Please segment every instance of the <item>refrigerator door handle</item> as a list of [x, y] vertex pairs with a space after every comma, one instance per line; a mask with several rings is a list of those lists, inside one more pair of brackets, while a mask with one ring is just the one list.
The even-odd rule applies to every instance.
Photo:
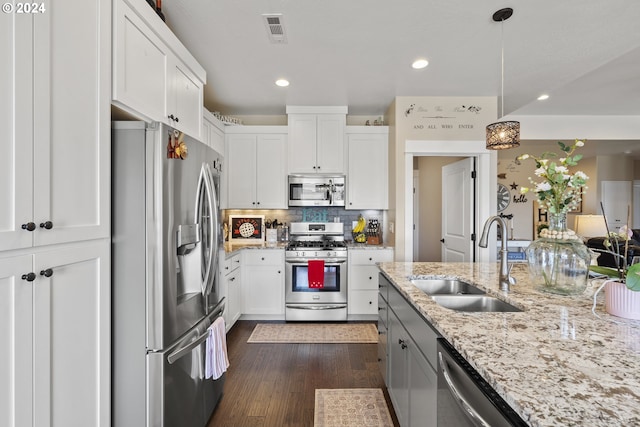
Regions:
[[216, 278], [216, 274], [218, 267], [218, 257], [220, 232], [219, 223], [219, 207], [211, 170], [210, 165], [206, 162], [203, 166], [205, 189], [207, 193], [207, 201], [209, 205], [209, 234], [210, 238], [208, 242], [210, 248], [203, 248], [208, 251], [208, 259], [205, 261], [206, 271], [203, 284], [204, 284], [203, 295], [206, 297], [212, 290]]
[[194, 222], [201, 225], [202, 237], [201, 241], [203, 252], [207, 257], [201, 265], [201, 292], [206, 298], [208, 283], [212, 273], [211, 268], [213, 252], [210, 244], [210, 240], [213, 236], [213, 230], [214, 228], [211, 216], [213, 213], [211, 210], [213, 203], [211, 199], [212, 194], [208, 177], [207, 168], [207, 164], [203, 162], [200, 172], [196, 193], [195, 217]]
[[177, 349], [171, 353], [167, 357], [168, 364], [172, 364], [184, 356], [189, 353], [195, 348], [202, 344], [209, 336], [209, 330], [208, 330], [196, 339], [185, 346]]

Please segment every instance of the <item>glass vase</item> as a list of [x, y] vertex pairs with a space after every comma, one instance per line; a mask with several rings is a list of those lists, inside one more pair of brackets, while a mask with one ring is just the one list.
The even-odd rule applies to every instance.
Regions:
[[526, 251], [531, 279], [540, 290], [551, 293], [565, 295], [574, 295], [583, 293], [587, 286], [588, 280], [588, 274], [591, 257], [589, 250], [579, 237], [572, 230], [568, 230], [566, 224], [566, 213], [550, 214], [550, 220], [548, 229], [542, 230], [538, 239], [532, 242]]

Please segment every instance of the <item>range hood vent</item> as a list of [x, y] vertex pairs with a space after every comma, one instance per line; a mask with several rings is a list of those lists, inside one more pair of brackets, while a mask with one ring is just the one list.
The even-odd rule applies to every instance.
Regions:
[[286, 44], [287, 40], [284, 26], [283, 22], [283, 18], [282, 14], [262, 14], [267, 30], [268, 37], [271, 43], [278, 44]]

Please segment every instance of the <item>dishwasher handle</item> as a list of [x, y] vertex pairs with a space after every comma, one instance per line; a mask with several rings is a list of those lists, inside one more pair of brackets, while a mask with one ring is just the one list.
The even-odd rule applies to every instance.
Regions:
[[491, 425], [485, 420], [482, 417], [464, 397], [457, 388], [452, 379], [447, 366], [447, 363], [444, 359], [442, 352], [438, 350], [439, 365], [444, 379], [448, 388], [459, 405], [469, 417], [474, 424], [479, 427], [491, 427]]

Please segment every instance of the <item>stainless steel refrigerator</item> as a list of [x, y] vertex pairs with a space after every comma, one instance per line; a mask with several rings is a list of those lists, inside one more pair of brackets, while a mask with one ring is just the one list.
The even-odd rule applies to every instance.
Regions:
[[[112, 344], [112, 418], [114, 427], [204, 427], [221, 396], [224, 376], [217, 380], [205, 379], [205, 353], [209, 327], [225, 308], [218, 289], [218, 252], [222, 240], [218, 196], [221, 156], [211, 148], [164, 125], [139, 122], [112, 122]], [[188, 153], [184, 159], [177, 154], [186, 148]], [[182, 142], [179, 150], [174, 149]]]

